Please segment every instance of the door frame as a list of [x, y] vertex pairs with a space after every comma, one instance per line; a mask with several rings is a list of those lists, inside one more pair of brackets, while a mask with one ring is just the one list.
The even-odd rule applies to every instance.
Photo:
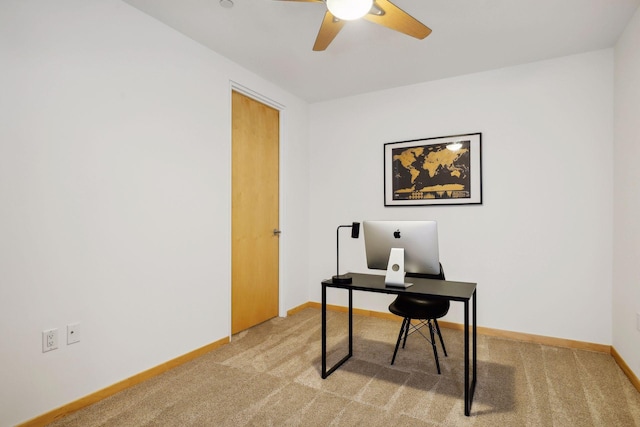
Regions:
[[[229, 165], [232, 165], [232, 92], [235, 91], [279, 111], [279, 130], [278, 159], [279, 163], [278, 172], [278, 189], [279, 193], [278, 202], [278, 216], [279, 220], [278, 229], [282, 231], [282, 224], [286, 224], [285, 219], [282, 187], [284, 163], [283, 160], [283, 144], [285, 140], [283, 129], [284, 119], [286, 107], [282, 104], [231, 79], [228, 93], [229, 101]], [[282, 271], [284, 270], [283, 252], [283, 248], [286, 244], [286, 230], [279, 235], [278, 256], [278, 317], [286, 317], [286, 311], [284, 304], [284, 284]], [[230, 341], [232, 338], [232, 262], [229, 262], [228, 270], [230, 279], [228, 287], [228, 334]], [[232, 230], [232, 218], [233, 214], [231, 202], [229, 204], [228, 230]], [[229, 196], [231, 201], [232, 189], [232, 169], [230, 166], [229, 171]], [[232, 236], [230, 231], [228, 243], [230, 255], [231, 249]]]

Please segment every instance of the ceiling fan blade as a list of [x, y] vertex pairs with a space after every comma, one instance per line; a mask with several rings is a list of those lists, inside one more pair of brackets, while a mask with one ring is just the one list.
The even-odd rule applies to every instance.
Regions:
[[327, 9], [313, 48], [314, 51], [321, 51], [325, 50], [335, 37], [345, 24], [345, 21], [339, 20], [335, 18]]
[[388, 0], [375, 0], [372, 10], [364, 18], [372, 22], [419, 39], [423, 39], [430, 34], [432, 30], [392, 3]]

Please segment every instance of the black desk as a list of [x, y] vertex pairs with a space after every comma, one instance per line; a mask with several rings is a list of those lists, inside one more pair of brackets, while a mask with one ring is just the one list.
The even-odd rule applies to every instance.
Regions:
[[[414, 284], [407, 288], [401, 288], [389, 287], [384, 284], [385, 276], [355, 273], [349, 273], [353, 278], [353, 282], [349, 284], [334, 283], [331, 279], [322, 281], [322, 378], [325, 379], [353, 355], [353, 290], [391, 294], [405, 294], [447, 299], [454, 301], [460, 301], [464, 303], [464, 323], [465, 391], [464, 395], [465, 403], [465, 415], [469, 417], [476, 383], [477, 354], [476, 309], [476, 284], [472, 283], [425, 279], [410, 277], [405, 280]], [[348, 290], [349, 304], [348, 308], [349, 322], [349, 350], [347, 355], [327, 370], [326, 363], [326, 334], [327, 330], [326, 315], [326, 288], [339, 288]], [[469, 375], [469, 304], [471, 300], [472, 310], [472, 377], [470, 382]]]

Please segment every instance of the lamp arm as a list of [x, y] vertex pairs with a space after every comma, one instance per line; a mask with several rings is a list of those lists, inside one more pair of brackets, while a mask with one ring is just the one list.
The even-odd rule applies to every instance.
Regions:
[[336, 234], [336, 276], [339, 276], [339, 232], [340, 228], [342, 228], [351, 227], [347, 225], [341, 225], [337, 227]]
[[359, 229], [360, 223], [355, 222], [350, 225], [341, 225], [337, 227], [336, 232], [336, 274], [333, 278], [335, 283], [351, 283], [351, 277], [348, 275], [340, 276], [339, 269], [339, 232], [340, 228], [352, 228], [352, 238], [357, 238], [359, 233]]

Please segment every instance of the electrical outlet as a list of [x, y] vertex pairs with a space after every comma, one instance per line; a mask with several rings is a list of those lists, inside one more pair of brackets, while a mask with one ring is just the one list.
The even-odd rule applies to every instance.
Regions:
[[640, 312], [636, 313], [636, 322], [637, 330], [640, 331]]
[[67, 325], [67, 345], [68, 345], [79, 342], [80, 338], [79, 323], [73, 323], [75, 324], [71, 324]]
[[58, 348], [58, 332], [57, 328], [55, 329], [46, 330], [42, 332], [42, 353], [47, 352]]

